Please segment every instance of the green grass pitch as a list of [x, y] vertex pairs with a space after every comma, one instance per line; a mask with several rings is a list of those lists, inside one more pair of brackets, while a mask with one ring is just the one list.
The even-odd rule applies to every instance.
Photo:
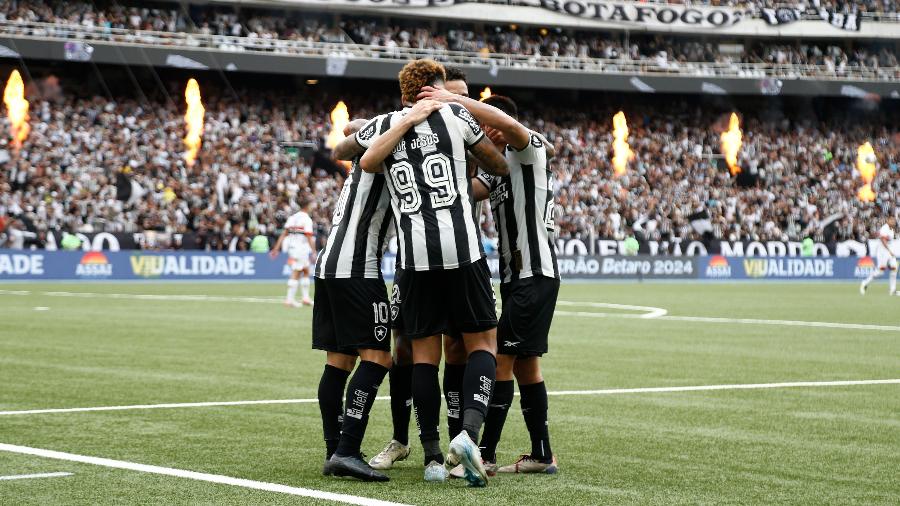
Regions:
[[[551, 439], [561, 467], [558, 476], [497, 476], [485, 490], [466, 489], [461, 483], [427, 484], [422, 481], [421, 451], [412, 425], [413, 455], [390, 473], [392, 481], [382, 485], [324, 478], [320, 474], [324, 451], [316, 403], [12, 415], [0, 416], [0, 442], [412, 504], [432, 505], [739, 504], [897, 504], [900, 499], [900, 384], [877, 385], [555, 396], [550, 398]], [[282, 284], [72, 284], [0, 284], [0, 411], [187, 402], [314, 398], [324, 356], [310, 349], [310, 309], [288, 309], [275, 302], [284, 294]], [[568, 305], [560, 311], [606, 313], [604, 317], [556, 315], [543, 371], [550, 391], [900, 378], [900, 327], [900, 298], [887, 296], [883, 282], [862, 298], [853, 284], [646, 284], [564, 284], [560, 300], [650, 306], [666, 309], [670, 316], [718, 317], [728, 321], [688, 321], [665, 318], [634, 318], [636, 311]], [[0, 451], [0, 476], [65, 471], [73, 476], [0, 482], [0, 504], [335, 504], [308, 498]], [[517, 401], [511, 410], [498, 456], [506, 464], [529, 446]], [[389, 402], [378, 401], [362, 449], [375, 455], [390, 437]], [[882, 325], [882, 329], [814, 327], [730, 321], [741, 318]], [[107, 294], [208, 295], [219, 300], [113, 297]], [[267, 302], [239, 302], [230, 297], [268, 298]], [[76, 297], [47, 292], [80, 292]]]

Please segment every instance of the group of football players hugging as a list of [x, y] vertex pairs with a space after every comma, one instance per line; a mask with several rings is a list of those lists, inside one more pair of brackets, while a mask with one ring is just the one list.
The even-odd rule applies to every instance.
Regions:
[[[558, 468], [549, 440], [547, 391], [538, 359], [547, 352], [548, 336], [560, 284], [554, 238], [552, 175], [548, 163], [555, 151], [542, 135], [521, 125], [514, 100], [497, 94], [480, 101], [469, 98], [465, 73], [428, 59], [409, 61], [398, 75], [404, 109], [350, 122], [345, 131], [346, 138], [333, 149], [333, 157], [354, 162], [337, 203], [329, 236], [316, 261], [313, 312], [313, 348], [327, 352], [318, 392], [327, 455], [323, 470], [326, 476], [347, 476], [366, 481], [389, 481], [384, 471], [410, 456], [409, 421], [414, 406], [424, 455], [424, 480], [436, 483], [462, 477], [470, 486], [483, 487], [494, 473], [555, 473]], [[360, 447], [380, 384], [389, 374], [393, 438], [384, 450], [366, 463]], [[532, 442], [532, 449], [510, 465], [498, 467], [496, 453], [517, 381], [521, 410]], [[481, 243], [481, 201], [489, 200], [498, 237], [501, 315], [498, 321], [490, 268]], [[382, 254], [392, 237], [397, 236], [397, 265], [390, 298], [381, 272]], [[442, 386], [450, 441], [446, 459], [441, 447], [439, 430]], [[438, 369], [443, 357], [443, 386]]]

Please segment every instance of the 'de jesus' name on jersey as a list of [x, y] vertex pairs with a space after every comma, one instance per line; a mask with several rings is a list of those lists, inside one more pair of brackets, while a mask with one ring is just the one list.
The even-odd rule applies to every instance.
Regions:
[[[407, 132], [384, 163], [386, 180], [396, 221], [400, 264], [403, 268], [422, 271], [458, 268], [480, 260], [484, 255], [481, 244], [480, 233], [472, 215], [471, 183], [467, 173], [466, 150], [480, 141], [484, 134], [477, 122], [465, 108], [457, 104], [447, 104]], [[358, 132], [356, 138], [361, 146], [368, 148], [379, 135], [398, 122], [410, 109], [377, 116]]]
[[381, 278], [380, 265], [386, 239], [391, 228], [390, 199], [386, 188], [384, 175], [367, 173], [360, 168], [357, 161], [353, 165], [351, 173], [345, 181], [334, 211], [331, 230], [326, 245], [317, 262], [315, 276], [322, 279], [341, 278]]
[[490, 190], [490, 202], [499, 236], [500, 266], [501, 279], [504, 283], [533, 276], [559, 277], [556, 255], [552, 240], [554, 230], [552, 177], [548, 164], [546, 148], [539, 136], [531, 131], [529, 144], [520, 151], [508, 146], [506, 156], [509, 168], [509, 175], [504, 177], [493, 177], [482, 173], [478, 176]]

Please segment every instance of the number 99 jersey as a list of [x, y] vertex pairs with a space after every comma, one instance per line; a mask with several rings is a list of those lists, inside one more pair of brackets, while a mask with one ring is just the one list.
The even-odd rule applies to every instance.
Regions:
[[[426, 120], [408, 131], [384, 162], [384, 169], [397, 229], [400, 264], [404, 269], [420, 271], [456, 269], [484, 258], [479, 229], [472, 216], [471, 183], [467, 173], [466, 150], [480, 141], [484, 134], [474, 117], [460, 104], [448, 104], [429, 116]], [[367, 148], [382, 134], [408, 113], [409, 108], [400, 111], [378, 116], [357, 132], [356, 139], [361, 146]]]

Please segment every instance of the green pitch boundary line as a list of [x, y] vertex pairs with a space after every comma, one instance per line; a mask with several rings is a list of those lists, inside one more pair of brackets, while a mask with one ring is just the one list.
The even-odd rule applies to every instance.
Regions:
[[[892, 379], [786, 382], [746, 384], [652, 387], [548, 392], [548, 396], [618, 395], [626, 394], [737, 390], [791, 388], [816, 387], [833, 387], [900, 384], [900, 378]], [[7, 411], [0, 411], [0, 416], [31, 415], [44, 414], [135, 410], [235, 406], [293, 404], [309, 404], [319, 402], [315, 397], [310, 399], [290, 399], [198, 402], [111, 406], [72, 408], [61, 408]], [[390, 400], [390, 396], [380, 396], [375, 399], [381, 401]]]
[[407, 506], [400, 503], [392, 502], [369, 498], [305, 488], [212, 474], [104, 458], [80, 455], [43, 449], [0, 443], [0, 451], [64, 461], [80, 463], [139, 472], [234, 486], [251, 489], [278, 493], [362, 506]]
[[21, 475], [0, 476], [0, 481], [20, 480], [27, 479], [50, 478], [55, 477], [59, 477], [72, 476], [74, 473], [66, 472], [54, 472], [50, 473], [28, 474]]

